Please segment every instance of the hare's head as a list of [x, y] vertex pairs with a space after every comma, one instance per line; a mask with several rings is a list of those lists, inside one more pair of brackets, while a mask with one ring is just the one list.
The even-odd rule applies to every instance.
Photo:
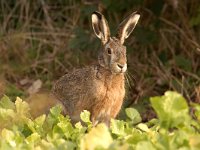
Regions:
[[104, 48], [100, 51], [99, 58], [99, 64], [105, 68], [111, 70], [112, 73], [124, 73], [127, 69], [126, 51], [126, 47], [123, 45], [126, 38], [128, 38], [131, 33], [135, 27], [139, 19], [140, 15], [134, 12], [129, 16], [120, 24], [118, 30], [117, 35], [116, 37], [112, 37], [110, 36], [110, 32], [108, 24], [105, 18], [102, 14], [98, 12], [94, 12], [92, 15], [92, 23], [93, 29], [97, 37], [101, 39], [103, 47]]

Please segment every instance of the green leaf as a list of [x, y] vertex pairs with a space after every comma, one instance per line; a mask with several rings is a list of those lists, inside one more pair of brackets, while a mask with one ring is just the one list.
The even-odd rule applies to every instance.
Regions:
[[142, 123], [141, 123], [137, 125], [137, 129], [138, 128], [143, 131], [145, 132], [149, 132], [150, 130], [146, 124]]
[[140, 115], [138, 111], [136, 109], [132, 108], [126, 108], [125, 111], [127, 116], [132, 120], [134, 124], [136, 124], [140, 122], [142, 121], [140, 120], [142, 120]]
[[1, 118], [0, 122], [3, 120], [7, 120], [13, 118], [15, 115], [14, 111], [12, 109], [8, 109], [0, 108], [0, 120]]
[[31, 114], [29, 113], [30, 109], [28, 103], [27, 103], [18, 97], [17, 97], [15, 102], [16, 108], [16, 110], [17, 114], [21, 117], [28, 116]]
[[132, 149], [140, 150], [169, 149], [180, 149], [184, 150], [195, 149], [193, 150], [199, 149], [200, 143], [199, 130], [200, 132], [199, 116], [200, 104], [191, 104], [194, 111], [194, 119], [189, 116], [189, 109], [185, 100], [181, 95], [176, 92], [167, 91], [164, 96], [159, 96], [151, 98], [151, 103], [159, 118], [144, 123], [140, 123], [136, 125], [132, 123], [142, 119], [136, 109], [129, 108], [125, 111], [129, 119], [128, 121], [111, 119], [111, 124], [110, 129], [104, 124], [98, 124], [96, 127], [92, 126], [90, 119], [90, 111], [83, 111], [81, 114], [81, 119], [89, 126], [83, 126], [80, 121], [73, 126], [70, 121], [70, 117], [61, 115], [61, 109], [59, 106], [52, 108], [47, 118], [45, 114], [42, 115], [33, 120], [29, 114], [29, 105], [18, 97], [15, 103], [14, 107], [6, 102], [10, 99], [6, 96], [0, 108], [0, 149], [42, 149], [66, 149], [73, 150], [78, 149], [82, 150], [89, 149], [87, 150], [119, 149], [123, 149], [127, 150]]
[[124, 132], [125, 128], [125, 122], [121, 120], [117, 120], [111, 119], [111, 125], [110, 129], [111, 127], [111, 131], [114, 135], [115, 134], [119, 136], [124, 136], [125, 134], [125, 130]]
[[57, 124], [59, 120], [58, 119], [58, 118], [61, 114], [62, 109], [61, 106], [58, 105], [53, 107], [50, 109], [50, 112], [47, 117], [47, 127], [50, 129], [52, 129], [53, 125]]
[[78, 122], [75, 124], [75, 128], [79, 129], [79, 130], [83, 128], [82, 124], [80, 123], [82, 122]]
[[75, 124], [75, 128], [73, 136], [75, 137], [73, 138], [77, 138], [81, 136], [83, 135], [81, 134], [83, 134], [87, 131], [87, 127], [82, 126], [81, 122], [79, 122]]
[[132, 145], [137, 145], [139, 142], [144, 141], [148, 139], [147, 136], [148, 135], [144, 132], [141, 132], [141, 131], [134, 128], [133, 129], [132, 134], [128, 135], [128, 137], [126, 141], [128, 143]]
[[40, 140], [40, 135], [37, 133], [32, 133], [31, 135], [27, 137], [25, 141], [28, 143], [26, 144], [36, 143], [34, 142], [39, 142]]
[[32, 129], [33, 132], [35, 129], [35, 133], [36, 131], [39, 135], [43, 135], [44, 133], [44, 124], [46, 120], [46, 115], [44, 114], [38, 117], [33, 121], [34, 125], [34, 127], [33, 125], [34, 130]]
[[161, 125], [162, 126], [166, 128], [180, 127], [187, 124], [187, 126], [190, 122], [189, 109], [185, 99], [179, 94], [176, 92], [169, 91], [164, 93], [166, 94], [163, 96], [158, 96], [150, 98], [151, 103], [153, 107], [157, 114], [160, 121]]
[[56, 106], [51, 108], [50, 111], [51, 115], [55, 116], [59, 116], [57, 115], [61, 114], [62, 109], [60, 105], [58, 105]]
[[74, 131], [74, 129], [69, 119], [64, 117], [64, 116], [60, 117], [59, 116], [59, 121], [57, 125], [62, 131], [65, 136], [67, 139], [71, 137]]
[[90, 121], [90, 112], [86, 110], [85, 109], [82, 113], [81, 111], [80, 117], [82, 121], [88, 124], [89, 124], [93, 123]]
[[189, 140], [190, 146], [194, 148], [199, 149], [200, 145], [200, 135], [198, 134], [199, 135], [194, 135], [190, 136]]
[[152, 144], [151, 142], [147, 141], [141, 141], [143, 142], [139, 142], [136, 147], [136, 150], [157, 150]]
[[2, 138], [3, 138], [8, 142], [10, 146], [14, 148], [15, 146], [16, 148], [17, 143], [16, 145], [15, 136], [15, 135], [12, 131], [7, 129], [3, 129], [1, 134]]
[[9, 96], [8, 98], [5, 94], [1, 99], [0, 102], [0, 106], [1, 108], [10, 109], [14, 109], [15, 105], [14, 104], [9, 98]]
[[26, 124], [29, 130], [27, 132], [30, 130], [32, 131], [30, 132], [36, 132], [35, 127], [34, 121], [30, 120], [32, 119], [27, 119]]
[[6, 127], [8, 127], [13, 124], [12, 123], [13, 118], [15, 118], [15, 114], [14, 110], [10, 109], [0, 108], [0, 129]]
[[108, 148], [113, 141], [113, 140], [107, 127], [105, 124], [98, 124], [96, 127], [92, 128], [90, 132], [84, 136], [81, 140], [80, 149], [83, 150], [90, 149], [88, 150], [93, 150], [98, 147], [104, 148]]
[[40, 116], [35, 119], [34, 121], [38, 126], [42, 126], [43, 125], [46, 118], [46, 115], [44, 114]]

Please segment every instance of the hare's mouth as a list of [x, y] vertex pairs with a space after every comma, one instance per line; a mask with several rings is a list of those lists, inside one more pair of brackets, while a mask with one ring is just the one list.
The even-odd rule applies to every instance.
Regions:
[[122, 65], [120, 64], [115, 63], [117, 64], [113, 64], [111, 68], [112, 72], [117, 73], [125, 73], [127, 69], [127, 64]]

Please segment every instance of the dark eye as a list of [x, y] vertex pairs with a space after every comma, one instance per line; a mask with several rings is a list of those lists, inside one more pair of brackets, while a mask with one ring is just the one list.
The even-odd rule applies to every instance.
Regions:
[[107, 48], [107, 52], [110, 56], [111, 54], [111, 49], [109, 48]]

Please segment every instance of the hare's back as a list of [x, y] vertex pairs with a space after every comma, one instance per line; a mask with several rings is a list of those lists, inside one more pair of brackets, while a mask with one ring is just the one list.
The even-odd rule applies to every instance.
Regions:
[[91, 97], [90, 93], [94, 93], [90, 90], [96, 90], [94, 89], [95, 75], [95, 71], [94, 67], [85, 67], [87, 68], [79, 69], [78, 69], [71, 73], [66, 74], [59, 79], [55, 84], [53, 88], [53, 94], [61, 101], [73, 101], [73, 103], [81, 99], [85, 99], [90, 96]]

